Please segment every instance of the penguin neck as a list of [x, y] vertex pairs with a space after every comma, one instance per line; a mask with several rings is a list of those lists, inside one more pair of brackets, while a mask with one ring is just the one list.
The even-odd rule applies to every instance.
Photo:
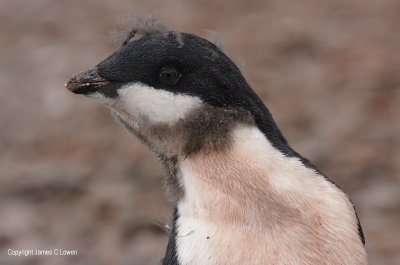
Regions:
[[365, 250], [358, 235], [357, 222], [352, 205], [347, 196], [334, 185], [313, 169], [305, 166], [299, 157], [286, 155], [274, 146], [255, 125], [238, 125], [231, 133], [231, 147], [223, 151], [199, 152], [177, 162], [181, 187], [184, 191], [177, 204], [177, 217], [175, 222], [176, 234], [174, 239], [179, 264], [267, 264], [300, 264], [320, 264], [323, 258], [327, 264], [365, 264]]
[[[193, 216], [206, 218], [210, 221], [221, 222], [230, 221], [255, 226], [260, 230], [266, 223], [266, 219], [273, 220], [279, 220], [284, 216], [296, 217], [298, 210], [286, 203], [282, 203], [289, 193], [295, 201], [297, 196], [302, 196], [303, 191], [311, 188], [305, 186], [307, 181], [303, 182], [301, 175], [315, 175], [315, 171], [305, 167], [297, 157], [288, 157], [270, 143], [263, 133], [256, 126], [248, 125], [238, 125], [231, 131], [231, 146], [223, 151], [199, 152], [179, 161], [178, 166], [180, 178], [180, 183], [183, 188], [183, 194], [178, 203], [178, 209], [191, 209], [185, 213]], [[258, 207], [261, 203], [263, 207]]]

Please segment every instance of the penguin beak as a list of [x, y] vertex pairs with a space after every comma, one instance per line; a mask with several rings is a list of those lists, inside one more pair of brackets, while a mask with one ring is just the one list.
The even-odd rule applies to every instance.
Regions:
[[105, 85], [110, 83], [111, 82], [99, 76], [97, 67], [91, 69], [77, 73], [73, 74], [69, 81], [65, 84], [65, 87], [70, 91], [76, 94], [83, 94], [85, 95], [96, 92], [98, 88]]

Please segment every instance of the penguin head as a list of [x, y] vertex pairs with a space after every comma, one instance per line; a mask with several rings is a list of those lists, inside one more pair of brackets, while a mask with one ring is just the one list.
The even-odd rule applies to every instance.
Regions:
[[[128, 42], [93, 68], [73, 75], [66, 85], [71, 92], [84, 95], [100, 102], [112, 109], [114, 116], [139, 137], [159, 152], [164, 152], [163, 148], [154, 143], [154, 137], [162, 142], [171, 141], [172, 135], [179, 135], [181, 130], [191, 130], [191, 135], [185, 132], [186, 137], [215, 135], [212, 141], [220, 141], [219, 137], [226, 138], [230, 128], [239, 122], [249, 122], [255, 119], [262, 120], [260, 116], [267, 113], [265, 106], [248, 85], [237, 66], [215, 45], [207, 40], [191, 34], [169, 31], [149, 34], [136, 40]], [[148, 136], [158, 131], [158, 135]], [[199, 143], [197, 149], [204, 145]], [[177, 139], [176, 142], [186, 142]]]

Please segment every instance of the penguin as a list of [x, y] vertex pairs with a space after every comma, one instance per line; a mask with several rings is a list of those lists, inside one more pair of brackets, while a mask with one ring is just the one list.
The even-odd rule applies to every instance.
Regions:
[[93, 68], [73, 75], [66, 84], [66, 88], [76, 94], [80, 94], [103, 104], [110, 109], [115, 119], [155, 153], [165, 169], [164, 185], [167, 198], [175, 203], [172, 226], [165, 256], [161, 262], [165, 265], [280, 264], [291, 265], [308, 264], [356, 265], [367, 264], [364, 236], [354, 207], [349, 197], [309, 161], [292, 149], [282, 134], [268, 109], [248, 84], [237, 66], [222, 50], [211, 42], [196, 35], [168, 30], [142, 31], [139, 38], [132, 38], [137, 32], [133, 30], [120, 48]]

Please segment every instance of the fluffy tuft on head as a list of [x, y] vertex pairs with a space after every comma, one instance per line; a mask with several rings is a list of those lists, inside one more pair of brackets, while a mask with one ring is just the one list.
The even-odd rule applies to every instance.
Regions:
[[130, 17], [131, 23], [131, 28], [128, 32], [126, 36], [124, 41], [122, 42], [122, 46], [123, 46], [127, 44], [131, 41], [141, 37], [144, 36], [154, 34], [165, 34], [169, 32], [170, 30], [166, 25], [162, 23], [158, 20], [151, 16], [146, 17], [138, 15], [134, 16], [133, 15]]
[[180, 46], [184, 45], [181, 33], [174, 31], [168, 26], [162, 22], [152, 16], [146, 16], [138, 14], [130, 14], [122, 19], [118, 24], [119, 30], [111, 31], [109, 34], [112, 42], [117, 44], [122, 47], [126, 45], [132, 41], [136, 40], [148, 35], [163, 35], [167, 36], [169, 32], [175, 34], [176, 40]]
[[120, 46], [124, 46], [130, 42], [134, 40], [138, 39], [144, 36], [152, 34], [166, 34], [172, 30], [165, 24], [158, 20], [152, 16], [147, 16], [133, 13], [126, 16], [120, 20], [117, 24], [118, 29], [110, 32], [109, 34], [112, 41]]
[[[183, 38], [181, 32], [175, 31], [171, 29], [168, 25], [164, 23], [150, 15], [145, 16], [140, 14], [133, 13], [126, 16], [117, 23], [118, 29], [113, 31], [109, 32], [109, 34], [111, 41], [119, 46], [124, 46], [130, 42], [139, 39], [144, 36], [154, 34], [160, 34], [165, 36], [169, 33], [174, 33], [176, 37], [176, 41], [178, 42], [180, 46], [184, 46]], [[203, 30], [206, 34], [206, 39], [207, 39], [221, 50], [223, 50], [223, 42], [222, 38], [218, 35], [216, 31], [208, 29]]]
[[207, 39], [217, 47], [221, 50], [224, 50], [224, 42], [220, 35], [215, 31], [210, 29], [206, 29], [204, 30], [207, 36], [206, 39]]

